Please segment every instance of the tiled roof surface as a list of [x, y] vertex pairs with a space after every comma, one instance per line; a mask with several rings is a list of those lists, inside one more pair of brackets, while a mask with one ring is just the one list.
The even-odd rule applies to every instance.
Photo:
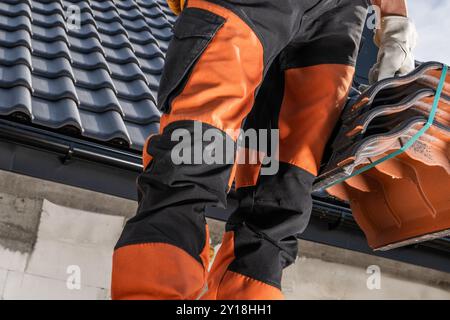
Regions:
[[119, 144], [137, 151], [141, 149], [147, 136], [158, 130], [159, 112], [156, 107], [157, 91], [168, 43], [172, 35], [171, 31], [175, 18], [163, 0], [1, 0], [0, 8], [0, 117], [9, 117], [36, 125], [77, 135], [100, 142]]

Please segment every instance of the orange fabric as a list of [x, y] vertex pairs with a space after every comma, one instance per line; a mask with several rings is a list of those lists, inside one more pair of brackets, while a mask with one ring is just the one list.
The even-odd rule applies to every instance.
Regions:
[[200, 256], [202, 263], [200, 263], [185, 251], [175, 246], [164, 243], [148, 243], [131, 245], [120, 248], [114, 252], [112, 278], [112, 299], [117, 300], [130, 299], [134, 300], [173, 299], [196, 299], [204, 289], [207, 277], [210, 258], [209, 227], [205, 224], [205, 244]]
[[196, 260], [185, 251], [175, 246], [163, 243], [146, 243], [126, 246], [118, 249], [114, 252], [113, 258], [112, 281], [112, 300], [140, 300], [179, 299], [196, 299], [204, 287], [207, 272], [205, 268]]
[[230, 191], [230, 190], [232, 187], [233, 183], [235, 179], [237, 168], [236, 162], [235, 164], [233, 164], [230, 176], [228, 183], [228, 190], [226, 191]]
[[237, 162], [237, 166], [235, 180], [235, 189], [251, 186], [255, 186], [257, 183], [261, 169], [262, 164], [261, 159], [262, 161], [264, 155], [263, 153], [245, 148], [239, 148], [238, 151]]
[[170, 9], [171, 9], [174, 14], [179, 15], [183, 9], [185, 4], [185, 0], [167, 0], [168, 5]]
[[271, 286], [260, 281], [255, 280], [248, 277], [228, 270], [229, 266], [235, 258], [234, 253], [234, 232], [230, 231], [225, 233], [223, 239], [221, 247], [215, 259], [208, 277], [208, 291], [200, 298], [203, 300], [237, 300], [241, 299], [246, 300], [280, 300], [284, 298], [281, 292], [278, 288]]
[[219, 300], [283, 300], [284, 297], [280, 289], [262, 282], [255, 280], [243, 275], [231, 271], [227, 271], [224, 276], [219, 288], [217, 298]]
[[325, 64], [316, 66], [285, 70], [285, 89], [283, 102], [281, 107], [279, 120], [280, 138], [280, 148], [279, 153], [280, 161], [292, 164], [304, 169], [312, 174], [317, 175], [325, 147], [336, 124], [346, 100], [352, 81], [355, 69], [351, 66], [332, 64]]
[[148, 137], [144, 145], [143, 152], [143, 166], [144, 170], [145, 170], [153, 159], [152, 157], [147, 151], [150, 140], [154, 135], [154, 134]]
[[210, 236], [209, 229], [208, 225], [205, 225], [206, 232], [205, 241], [205, 245], [201, 253], [200, 254], [200, 258], [202, 261], [203, 265], [205, 268], [206, 271], [209, 267], [210, 261]]
[[214, 261], [210, 272], [208, 276], [208, 291], [200, 299], [207, 300], [216, 300], [218, 292], [219, 286], [222, 280], [229, 265], [234, 259], [234, 232], [230, 231], [225, 233], [223, 237], [222, 244], [218, 252]]
[[196, 64], [182, 93], [173, 100], [170, 113], [162, 116], [161, 121], [161, 129], [165, 128], [170, 123], [183, 120], [195, 120], [206, 123], [225, 131], [229, 129], [233, 139], [237, 140], [242, 122], [251, 109], [254, 103], [256, 89], [262, 81], [263, 73], [263, 48], [258, 38], [249, 26], [230, 10], [203, 0], [190, 0], [187, 6], [203, 9], [214, 13], [226, 19], [225, 23], [217, 33]]

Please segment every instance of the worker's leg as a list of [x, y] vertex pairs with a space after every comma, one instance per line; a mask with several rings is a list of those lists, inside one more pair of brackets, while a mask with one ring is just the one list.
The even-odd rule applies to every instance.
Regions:
[[[267, 125], [279, 129], [279, 174], [268, 176], [259, 174], [261, 166], [238, 166], [236, 174], [236, 187], [241, 206], [228, 220], [222, 246], [218, 253], [209, 277], [206, 299], [281, 299], [281, 278], [283, 269], [295, 261], [297, 254], [297, 235], [305, 230], [309, 220], [312, 206], [311, 189], [321, 161], [326, 144], [339, 117], [352, 81], [356, 56], [366, 12], [366, 3], [350, 5], [349, 0], [340, 3], [348, 7], [339, 7], [316, 18], [311, 24], [304, 27], [307, 44], [290, 46], [280, 57], [280, 68], [274, 67], [270, 78], [266, 78], [258, 97], [256, 109], [266, 112], [274, 107], [273, 115], [278, 125], [273, 125], [259, 114], [249, 114], [250, 127], [263, 128]], [[327, 43], [331, 50], [326, 50]]]
[[[178, 20], [166, 58], [166, 65], [159, 92], [159, 106], [167, 113], [162, 117], [160, 134], [150, 138], [144, 152], [147, 170], [138, 178], [139, 194], [139, 208], [136, 216], [128, 221], [114, 252], [112, 282], [112, 298], [117, 299], [195, 299], [204, 287], [208, 260], [208, 235], [204, 214], [205, 207], [209, 205], [225, 206], [228, 186], [232, 178], [232, 163], [223, 161], [211, 164], [206, 163], [202, 156], [210, 151], [206, 147], [209, 143], [203, 142], [202, 135], [208, 128], [214, 131], [214, 139], [226, 145], [234, 145], [243, 120], [253, 106], [256, 92], [262, 81], [265, 66], [275, 53], [284, 47], [298, 20], [292, 10], [285, 10], [291, 1], [284, 0], [274, 5], [273, 1], [247, 0], [245, 6], [251, 6], [255, 14], [249, 19], [239, 1], [214, 1], [190, 0]], [[179, 137], [187, 138], [182, 141], [190, 150], [179, 153]], [[195, 162], [178, 162], [178, 157], [187, 158]], [[233, 149], [230, 154], [223, 155], [225, 159], [234, 158]], [[265, 21], [265, 17], [280, 17], [274, 21]], [[281, 34], [277, 38], [272, 34]]]

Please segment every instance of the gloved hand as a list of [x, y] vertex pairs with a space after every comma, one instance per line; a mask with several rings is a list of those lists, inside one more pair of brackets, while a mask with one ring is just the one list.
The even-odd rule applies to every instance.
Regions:
[[185, 0], [167, 0], [167, 2], [169, 6], [172, 11], [173, 12], [177, 15], [179, 15], [183, 9], [185, 4]]
[[384, 79], [400, 75], [404, 75], [415, 69], [415, 60], [411, 50], [416, 46], [417, 38], [417, 33], [414, 25], [409, 18], [398, 16], [386, 16], [382, 18], [381, 28], [377, 30], [374, 40], [376, 45], [379, 46], [378, 61], [370, 71], [369, 80], [371, 84]]

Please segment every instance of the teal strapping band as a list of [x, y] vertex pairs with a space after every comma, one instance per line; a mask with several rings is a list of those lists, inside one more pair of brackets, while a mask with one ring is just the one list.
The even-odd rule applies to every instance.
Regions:
[[444, 65], [441, 76], [439, 84], [437, 88], [432, 108], [427, 122], [424, 127], [413, 136], [403, 147], [388, 155], [371, 163], [364, 167], [354, 171], [351, 175], [342, 178], [332, 183], [323, 189], [328, 188], [343, 182], [346, 180], [365, 172], [384, 162], [397, 156], [401, 154], [410, 148], [427, 130], [431, 127], [434, 122], [435, 116], [439, 105], [439, 101], [443, 91], [448, 70], [448, 66]]

